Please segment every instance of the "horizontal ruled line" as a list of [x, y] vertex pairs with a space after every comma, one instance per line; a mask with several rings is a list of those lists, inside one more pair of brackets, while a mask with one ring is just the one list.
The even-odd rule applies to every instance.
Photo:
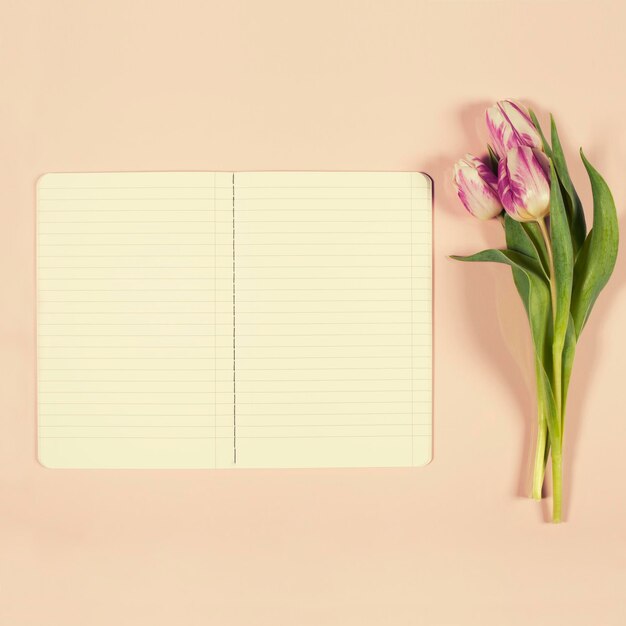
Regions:
[[[172, 231], [168, 230], [167, 232], [132, 232], [124, 231], [108, 232], [104, 231], [90, 232], [64, 232], [40, 233], [40, 235], [57, 237], [58, 236], [69, 236], [78, 235], [82, 236], [89, 235], [95, 235], [99, 236], [103, 235], [108, 236], [113, 235], [136, 236], [146, 236], [151, 235], [158, 236], [183, 235], [210, 236], [213, 238], [217, 234], [215, 231], [201, 232], [196, 231], [192, 232]], [[213, 224], [213, 220], [209, 221], [205, 221], [197, 222], [198, 223]], [[142, 222], [150, 224], [155, 222]], [[66, 244], [57, 244], [60, 245], [68, 245]], [[44, 245], [51, 245], [49, 244], [41, 244]], [[169, 245], [175, 245], [170, 243], [169, 243]]]
[[[207, 348], [212, 349], [216, 347], [212, 344], [204, 345], [192, 345], [178, 344], [156, 345], [152, 344], [138, 345], [115, 345], [107, 343], [106, 345], [87, 345], [83, 344], [77, 345], [60, 344], [52, 346], [40, 346], [44, 349], [66, 349], [85, 348], [89, 349], [96, 348], [106, 348], [117, 349], [121, 348], [140, 349], [205, 349]], [[324, 344], [316, 343], [312, 345], [280, 344], [271, 343], [271, 346], [238, 346], [243, 349], [274, 349], [291, 348], [295, 349], [312, 348], [378, 348], [411, 347], [405, 342], [394, 344]], [[217, 335], [222, 338], [229, 337], [228, 335]]]
[[140, 246], [187, 246], [185, 247], [196, 246], [211, 247], [215, 245], [213, 241], [206, 243], [190, 243], [182, 241], [184, 242], [170, 242], [148, 243], [139, 243], [141, 242], [127, 243], [123, 242], [107, 243], [82, 242], [80, 243], [47, 243], [39, 242], [39, 247], [63, 247], [86, 246], [117, 247], [120, 246], [131, 246], [135, 247]]
[[191, 372], [208, 371], [213, 372], [214, 368], [151, 368], [147, 371], [146, 368], [78, 368], [80, 369], [72, 368], [39, 368], [39, 372], [49, 372], [64, 371], [79, 372], [90, 371], [94, 372], [111, 371], [140, 371], [145, 373], [146, 371], [155, 372], [184, 372], [188, 371]]
[[196, 311], [192, 310], [178, 311], [100, 311], [71, 311], [65, 310], [63, 311], [50, 311], [44, 312], [40, 311], [38, 315], [126, 315], [130, 314], [153, 315], [213, 315], [215, 311]]
[[[227, 393], [225, 392], [216, 392], [212, 389], [204, 391], [155, 391], [115, 390], [79, 391], [47, 391], [39, 390], [39, 394], [55, 394], [80, 395], [85, 393], [94, 394], [164, 394], [168, 395], [175, 394], [184, 394], [193, 393], [207, 395], [214, 395], [217, 393]], [[270, 390], [254, 391], [242, 391], [237, 393], [246, 394], [275, 394], [279, 395], [285, 393], [339, 393], [351, 390], [319, 390], [311, 389], [307, 390], [295, 389], [284, 389], [274, 391]], [[410, 393], [413, 389], [401, 389], [397, 390], [368, 390], [358, 391], [359, 394], [372, 393], [379, 393], [389, 391], [396, 393]], [[153, 381], [160, 383], [170, 382], [183, 383], [190, 381]], [[80, 381], [81, 383], [94, 382], [102, 382], [100, 381]], [[240, 381], [240, 385], [244, 385], [247, 381]], [[131, 383], [137, 381], [127, 381]], [[308, 381], [312, 383], [318, 381]], [[205, 381], [199, 381], [204, 383]]]
[[[240, 219], [239, 223], [252, 224], [281, 223], [294, 223], [298, 224], [309, 223], [325, 223], [336, 224], [345, 223], [354, 224], [354, 220], [307, 220], [297, 219], [293, 220], [285, 219], [271, 220], [273, 219], [259, 220], [248, 220]], [[430, 223], [430, 220], [411, 220], [407, 218], [403, 220], [382, 219], [374, 220], [370, 220], [358, 219], [359, 224], [367, 223], [386, 224], [405, 224]], [[310, 211], [318, 211], [318, 209], [311, 208]], [[366, 211], [369, 209], [361, 210], [361, 212]]]
[[[104, 302], [111, 303], [203, 303], [232, 304], [232, 300], [169, 300], [90, 300], [39, 300], [39, 302], [48, 304], [61, 302], [65, 303], [69, 302], [74, 303], [100, 303]], [[339, 299], [326, 300], [322, 299], [310, 300], [303, 299], [299, 300], [259, 300], [255, 299], [253, 303], [299, 303], [324, 302], [340, 303], [365, 302], [411, 302], [411, 299]], [[239, 301], [246, 303], [253, 301]]]
[[224, 304], [230, 302], [225, 300], [180, 300], [176, 299], [172, 300], [96, 300], [88, 299], [90, 300], [67, 300], [39, 300], [40, 304], [68, 303], [139, 303], [143, 304], [148, 303], [157, 303], [161, 304], [166, 303], [174, 304], [185, 303], [195, 303], [210, 304], [214, 303]]
[[51, 186], [39, 187], [39, 190], [100, 190], [104, 189], [108, 190], [123, 189], [175, 189], [179, 190], [194, 189], [205, 189], [209, 190], [218, 189], [232, 189], [228, 186], [197, 186], [187, 185], [165, 186], [154, 186], [150, 185], [148, 186], [76, 186], [70, 187], [58, 186]]
[[[414, 437], [430, 437], [430, 433], [414, 433], [403, 435], [388, 435], [384, 434], [378, 435], [310, 435], [302, 436], [292, 435], [270, 436], [249, 436], [237, 434], [237, 439], [315, 439], [338, 438], [399, 438], [410, 439]], [[51, 436], [39, 435], [43, 439], [138, 439], [153, 440], [157, 439], [174, 440], [186, 440], [225, 439], [232, 440], [232, 436], [224, 436], [168, 437], [126, 436]]]
[[[181, 224], [200, 223], [213, 225], [215, 222], [211, 217], [204, 220], [143, 220], [136, 221], [124, 220], [120, 221], [108, 220], [97, 221], [91, 220], [74, 220], [70, 221], [66, 220], [43, 221], [39, 220], [37, 224], [141, 224], [172, 223]], [[41, 233], [50, 235], [59, 234], [124, 234], [123, 232], [115, 233]], [[210, 231], [204, 234], [223, 234], [215, 231]], [[174, 233], [177, 234], [201, 234], [203, 233]], [[49, 210], [42, 213], [57, 212]], [[217, 223], [227, 223], [225, 221]]]
[[178, 201], [182, 200], [195, 201], [209, 201], [213, 202], [216, 199], [212, 196], [208, 197], [158, 197], [113, 197], [109, 198], [97, 197], [67, 197], [47, 198], [39, 197], [38, 201], [50, 202], [51, 201], [92, 201], [113, 202], [133, 200], [134, 201]]
[[[108, 405], [119, 406], [203, 406], [225, 405], [230, 406], [233, 402], [197, 402], [187, 403], [181, 402], [169, 403], [161, 402], [157, 403], [151, 402], [54, 402], [42, 402], [46, 406], [54, 406], [58, 405], [63, 406], [75, 405], [96, 406], [104, 406]], [[391, 405], [398, 404], [418, 404], [431, 403], [429, 401], [395, 400], [373, 401], [369, 400], [364, 403], [356, 401], [307, 401], [306, 405], [333, 405], [356, 404], [387, 404]], [[298, 402], [289, 402], [274, 401], [270, 402], [238, 402], [238, 404], [245, 405], [298, 405], [302, 403]]]
[[[416, 412], [409, 410], [398, 412], [352, 412], [330, 413], [302, 413], [299, 415], [324, 417], [331, 416], [356, 416], [367, 415], [369, 416], [406, 415], [418, 414]], [[154, 413], [126, 415], [94, 413], [90, 414], [82, 413], [81, 417], [112, 417], [123, 418], [146, 417], [175, 418], [181, 417], [180, 415], [159, 415]], [[242, 415], [242, 418], [257, 417], [266, 417], [266, 414], [261, 414], [247, 413]], [[182, 417], [208, 417], [213, 418], [213, 414], [201, 415], [193, 416], [187, 415]], [[43, 417], [56, 417], [58, 414], [48, 414]]]
[[206, 292], [210, 290], [206, 289], [199, 289], [195, 288], [183, 289], [179, 288], [173, 289], [166, 288], [162, 289], [161, 288], [147, 289], [132, 289], [127, 288], [123, 289], [40, 289], [39, 292], [57, 292], [61, 293], [76, 292], [82, 293], [89, 292], [154, 292], [162, 291], [169, 292], [193, 292], [195, 291]]
[[[56, 323], [40, 322], [38, 326], [74, 326], [78, 327], [83, 326], [137, 326], [137, 323], [110, 323], [106, 322], [100, 323], [78, 322]], [[214, 322], [196, 323], [172, 323], [150, 322], [146, 322], [139, 325], [144, 326], [181, 326], [185, 327], [192, 326], [205, 326], [214, 325]]]
[[[365, 427], [369, 426], [374, 427], [396, 427], [418, 425], [411, 422], [397, 423], [375, 423], [362, 422], [358, 423], [332, 424], [241, 424], [241, 428], [311, 428], [315, 427], [324, 428], [347, 427]], [[91, 424], [87, 425], [77, 424], [60, 424], [49, 425], [41, 424], [39, 428], [206, 428], [226, 428], [230, 427], [211, 424], [207, 425], [191, 424], [162, 425], [158, 424], [140, 424], [136, 425], [122, 424]], [[205, 417], [214, 418], [213, 414]]]
[[[39, 281], [67, 281], [80, 280], [99, 281], [122, 280], [159, 280], [164, 281], [168, 280], [203, 281], [209, 281], [213, 280], [213, 276], [194, 277], [168, 276], [161, 277], [129, 276], [95, 277], [90, 276], [84, 277], [67, 277], [61, 276], [53, 277], [43, 277], [39, 276]], [[348, 281], [355, 280], [398, 280], [411, 281], [411, 276], [370, 276], [361, 274], [357, 276], [351, 276], [343, 277], [339, 276], [317, 277], [285, 276], [271, 277], [265, 276], [257, 278], [241, 278], [241, 280], [306, 280], [344, 280]], [[200, 269], [198, 268], [180, 268], [172, 267], [171, 270]]]
[[103, 255], [95, 255], [81, 254], [79, 255], [38, 255], [38, 259], [45, 258], [62, 258], [66, 259], [71, 258], [147, 258], [215, 258], [215, 255], [197, 254], [182, 255], [180, 254], [161, 254], [139, 255], [121, 255], [117, 254]]
[[54, 266], [48, 265], [43, 268], [39, 268], [44, 270], [55, 269], [128, 269], [135, 270], [144, 269], [148, 270], [157, 269], [185, 270], [190, 269], [228, 269], [226, 266], [222, 268], [214, 265], [208, 266], [200, 266], [196, 265], [184, 266], [174, 266], [170, 265], [166, 266], [143, 266], [139, 267], [135, 265], [133, 266], [114, 266], [110, 265], [104, 266], [79, 266], [75, 265], [65, 266]]
[[[38, 200], [46, 202], [53, 201], [90, 201], [115, 202], [132, 200], [137, 201], [178, 201], [182, 200], [199, 201], [209, 201], [212, 203], [216, 201], [223, 201], [227, 202], [230, 198], [215, 198], [214, 196], [206, 197], [197, 196], [193, 197], [176, 197], [172, 196], [164, 197], [154, 196], [156, 197], [111, 197], [107, 198], [99, 197], [67, 197], [47, 198], [39, 197]], [[257, 201], [262, 201], [305, 200], [315, 202], [358, 200], [380, 201], [381, 205], [389, 201], [412, 201], [411, 196], [385, 197], [335, 197], [328, 196], [324, 197], [241, 197], [237, 198], [236, 202]], [[324, 209], [322, 210], [332, 211], [336, 209]], [[281, 209], [284, 210], [293, 210], [291, 209]]]
[[[208, 208], [194, 209], [175, 207], [177, 208], [161, 209], [156, 208], [148, 209], [116, 209], [112, 208], [100, 209], [69, 209], [65, 208], [61, 209], [39, 209], [39, 214], [54, 213], [78, 213], [85, 214], [86, 212], [93, 213], [126, 213], [144, 213], [167, 212], [178, 213], [176, 212], [192, 213], [196, 212], [206, 214]], [[212, 220], [201, 220], [208, 223], [213, 221]], [[47, 199], [55, 201], [58, 199]], [[209, 210], [214, 210], [212, 206]]]
[[[334, 253], [327, 256], [333, 258], [356, 257], [366, 256], [370, 258], [373, 257], [377, 258], [384, 257], [417, 258], [421, 256], [431, 256], [429, 255], [418, 255], [409, 253], [399, 254], [357, 254], [353, 253], [343, 254], [338, 254]], [[312, 254], [290, 254], [292, 253], [284, 254], [241, 254], [237, 253], [237, 258], [274, 257], [310, 257]], [[301, 244], [293, 244], [297, 246]]]
[[[193, 186], [184, 184], [186, 185], [166, 186], [83, 186], [61, 187], [53, 186], [45, 186], [39, 187], [39, 190], [98, 190], [105, 189], [109, 190], [118, 189], [172, 189], [183, 190], [187, 189], [232, 190], [232, 185]], [[425, 186], [410, 185], [376, 186], [359, 185], [357, 186], [346, 186], [342, 185], [334, 186], [326, 186], [322, 185], [308, 186], [301, 185], [289, 186], [274, 185], [268, 186], [261, 185], [257, 186], [247, 186], [236, 184], [235, 189], [265, 189], [269, 190], [278, 189], [400, 189], [404, 190], [411, 189], [416, 190], [429, 189]], [[216, 174], [229, 177], [233, 175], [238, 176], [249, 174], [251, 172], [216, 172]], [[399, 172], [413, 177], [414, 172]], [[202, 172], [202, 174], [212, 174], [212, 172]], [[370, 174], [370, 172], [363, 172], [363, 174]]]
[[[40, 382], [49, 384], [66, 383], [152, 383], [164, 384], [185, 382], [183, 383], [214, 383], [212, 382], [227, 383], [232, 382], [232, 378], [227, 378], [214, 380], [213, 378], [199, 379], [184, 379], [186, 380], [174, 379], [105, 379], [100, 378], [94, 379], [81, 379], [71, 378], [67, 379], [39, 380]], [[267, 383], [336, 382], [352, 382], [356, 383], [367, 382], [409, 382], [413, 380], [411, 377], [403, 378], [385, 378], [377, 377], [375, 378], [331, 378], [321, 379], [317, 378], [297, 379], [278, 379], [274, 378], [260, 379], [250, 379], [240, 380], [240, 384], [243, 385], [250, 383]], [[67, 371], [65, 370], [46, 370], [49, 371]], [[69, 370], [72, 371], [83, 371], [81, 370]], [[193, 369], [194, 372], [201, 371]]]

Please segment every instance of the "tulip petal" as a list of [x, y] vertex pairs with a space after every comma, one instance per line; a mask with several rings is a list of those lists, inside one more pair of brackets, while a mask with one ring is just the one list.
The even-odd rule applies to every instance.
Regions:
[[486, 110], [486, 123], [488, 131], [491, 137], [494, 148], [496, 153], [499, 157], [503, 157], [507, 151], [507, 143], [505, 135], [508, 131], [507, 128], [506, 121], [500, 109], [497, 105], [495, 105]]
[[540, 135], [534, 125], [529, 113], [522, 104], [509, 100], [499, 102], [487, 110], [486, 115], [487, 127], [492, 139], [496, 153], [501, 157], [514, 147], [526, 146], [539, 149], [543, 146]]
[[455, 167], [455, 181], [457, 188], [459, 198], [469, 213], [482, 220], [492, 219], [501, 213], [502, 206], [498, 196], [493, 187], [483, 179], [477, 169], [468, 165], [467, 162], [462, 160]]
[[491, 169], [480, 159], [468, 153], [467, 153], [461, 161], [466, 163], [471, 167], [475, 168], [482, 179], [491, 186], [493, 190], [497, 192], [497, 177]]
[[498, 103], [503, 115], [509, 123], [517, 144], [527, 146], [541, 150], [543, 145], [539, 134], [533, 123], [529, 113], [523, 105], [511, 100], [506, 100]]
[[528, 147], [518, 147], [509, 151], [506, 156], [499, 164], [498, 191], [504, 208], [510, 216], [519, 221], [534, 221], [546, 215], [549, 211], [550, 195], [550, 185], [548, 176], [545, 171], [546, 163], [544, 155]]

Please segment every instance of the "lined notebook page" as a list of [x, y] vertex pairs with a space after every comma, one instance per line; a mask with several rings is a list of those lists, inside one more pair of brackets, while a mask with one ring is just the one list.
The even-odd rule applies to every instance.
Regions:
[[405, 173], [273, 173], [235, 173], [235, 367], [236, 389], [235, 441], [238, 467], [409, 466], [426, 464], [431, 458], [431, 186], [426, 175]]
[[49, 174], [40, 179], [38, 186], [38, 369], [39, 459], [44, 465], [54, 467], [225, 467], [233, 464], [232, 283], [232, 175], [208, 173], [125, 173], [121, 174]]

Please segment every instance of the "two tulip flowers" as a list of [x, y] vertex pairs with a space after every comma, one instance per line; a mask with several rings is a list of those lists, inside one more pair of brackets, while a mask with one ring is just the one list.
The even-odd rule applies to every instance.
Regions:
[[491, 167], [469, 153], [455, 165], [455, 180], [459, 197], [467, 210], [478, 219], [491, 219], [500, 215], [504, 209], [516, 221], [537, 221], [548, 214], [550, 201], [550, 176], [548, 160], [542, 150], [542, 139], [525, 107], [511, 101], [502, 101], [487, 110], [486, 119], [493, 146], [491, 153], [493, 160], [497, 162], [497, 172], [492, 171]]
[[511, 267], [514, 281], [528, 316], [535, 355], [537, 398], [537, 433], [532, 490], [532, 498], [541, 499], [547, 463], [550, 458], [552, 474], [553, 522], [562, 520], [562, 474], [563, 440], [567, 396], [577, 342], [598, 296], [610, 278], [616, 261], [619, 235], [615, 206], [609, 187], [580, 151], [590, 181], [593, 198], [593, 227], [588, 233], [582, 205], [571, 179], [555, 123], [551, 117], [550, 143], [545, 137], [535, 115], [517, 102], [506, 100], [497, 103], [486, 111], [486, 121], [491, 140], [485, 161], [468, 154], [456, 164], [454, 178], [459, 198], [469, 213], [481, 220], [499, 219], [505, 229], [506, 248], [486, 250], [467, 257], [452, 257], [461, 261], [502, 263]]

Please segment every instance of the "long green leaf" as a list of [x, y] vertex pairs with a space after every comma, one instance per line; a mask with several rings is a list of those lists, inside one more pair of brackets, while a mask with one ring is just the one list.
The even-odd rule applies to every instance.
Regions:
[[563, 196], [572, 238], [572, 244], [575, 258], [583, 244], [586, 236], [586, 226], [585, 217], [581, 202], [571, 179], [553, 115], [550, 115], [551, 125], [552, 159], [560, 182], [564, 192]]
[[504, 222], [506, 241], [508, 249], [525, 255], [535, 260], [542, 270], [542, 267], [540, 262], [539, 255], [534, 242], [530, 237], [525, 228], [526, 224], [515, 220], [506, 214], [504, 218]]
[[[548, 286], [548, 277], [543, 266], [539, 253], [533, 240], [528, 234], [524, 224], [515, 220], [507, 215], [504, 216], [504, 227], [507, 247], [510, 251], [519, 253], [532, 260], [526, 268], [544, 280], [546, 289], [540, 288], [544, 293]], [[532, 326], [533, 322], [529, 300], [531, 291], [531, 285], [527, 272], [515, 265], [511, 265], [514, 282], [528, 316], [528, 320]], [[539, 348], [538, 355], [550, 371], [550, 367], [545, 361], [545, 356], [550, 354], [545, 341]], [[552, 333], [545, 333], [537, 327], [534, 334], [538, 337], [546, 338]], [[547, 310], [544, 314], [544, 322], [547, 327], [551, 311]], [[540, 289], [539, 284], [534, 289]]]
[[[546, 436], [546, 431], [548, 419], [548, 412], [554, 405], [554, 398], [546, 396], [552, 391], [545, 383], [546, 370], [551, 371], [551, 353], [547, 345], [543, 345], [542, 356], [535, 351], [535, 362], [536, 384], [538, 418], [537, 427], [537, 441], [535, 453], [535, 461], [533, 481], [533, 497], [540, 497], [550, 445], [550, 440]], [[544, 279], [548, 285], [548, 261], [544, 242], [537, 224], [518, 222], [505, 214], [504, 222], [507, 247], [511, 250], [525, 254], [538, 262], [544, 270]], [[513, 279], [528, 316], [529, 323], [533, 323], [529, 304], [530, 284], [527, 276], [520, 268], [512, 267]], [[550, 324], [548, 312], [544, 322], [546, 326]], [[535, 229], [527, 228], [534, 225]]]
[[535, 249], [538, 258], [542, 266], [547, 278], [549, 275], [549, 266], [548, 255], [545, 243], [538, 225], [536, 222], [525, 222], [520, 224]]
[[549, 435], [550, 435], [549, 442], [546, 446], [544, 462], [547, 462], [547, 455], [550, 447], [558, 453], [562, 447], [562, 433], [561, 420], [559, 416], [551, 383], [545, 368], [539, 367], [538, 385], [540, 386], [538, 393], [545, 401], [545, 413]]
[[616, 261], [619, 241], [618, 223], [614, 200], [607, 184], [586, 158], [581, 149], [580, 154], [588, 174], [592, 188], [593, 202], [593, 226], [586, 239], [576, 261], [574, 273], [575, 273], [571, 309], [576, 337], [580, 336], [596, 300], [612, 274]]
[[576, 338], [573, 319], [570, 314], [562, 357], [562, 389], [561, 394], [562, 398], [561, 415], [561, 427], [563, 432], [569, 386], [576, 349]]
[[[556, 310], [554, 316], [554, 330], [553, 345], [554, 367], [560, 369], [560, 362], [569, 320], [572, 291], [574, 261], [572, 243], [568, 221], [554, 164], [551, 160], [550, 166], [551, 174], [550, 213], [550, 232], [554, 261], [556, 301]], [[558, 398], [560, 397], [560, 388]]]

